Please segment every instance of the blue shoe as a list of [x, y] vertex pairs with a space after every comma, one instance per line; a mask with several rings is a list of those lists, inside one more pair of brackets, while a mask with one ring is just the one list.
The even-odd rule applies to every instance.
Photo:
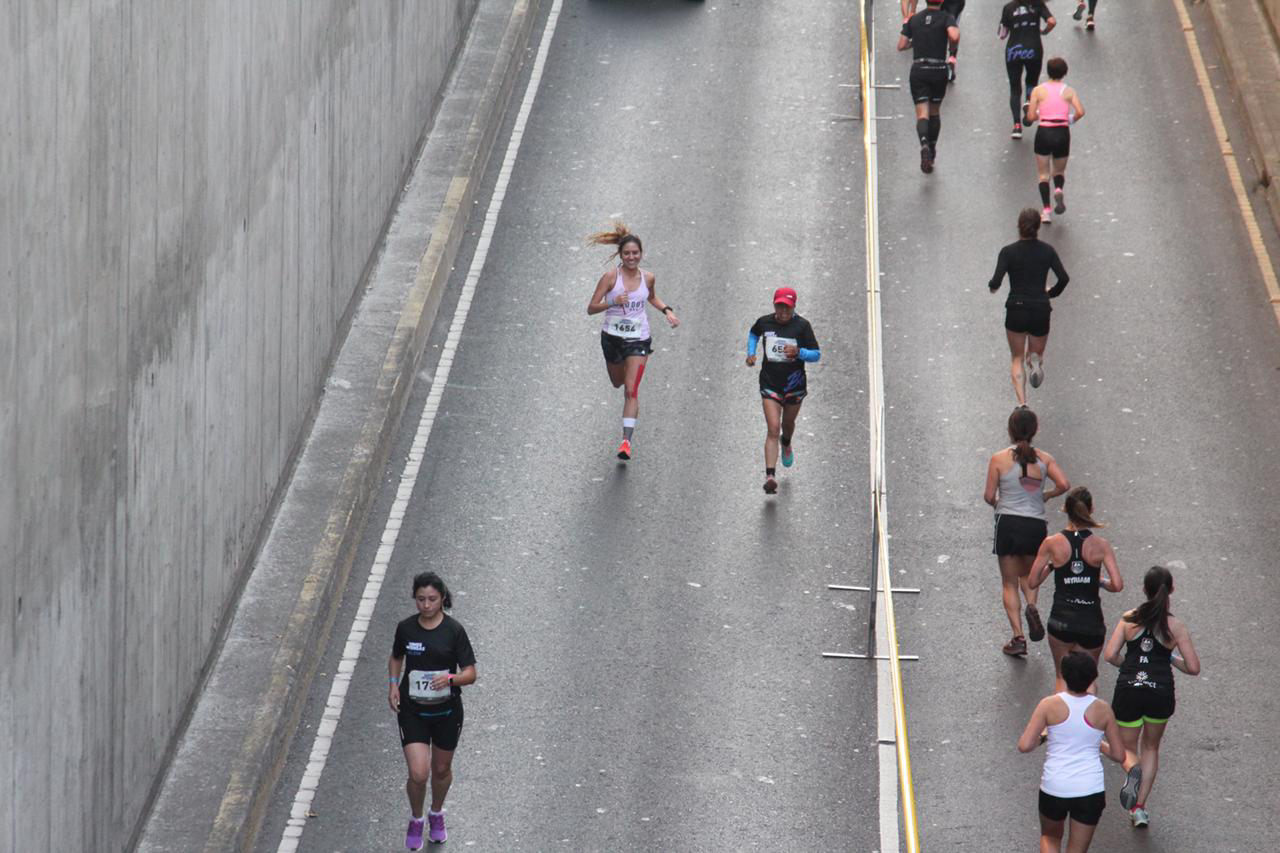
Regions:
[[790, 446], [784, 446], [781, 451], [781, 462], [784, 467], [791, 467], [794, 461], [794, 452]]

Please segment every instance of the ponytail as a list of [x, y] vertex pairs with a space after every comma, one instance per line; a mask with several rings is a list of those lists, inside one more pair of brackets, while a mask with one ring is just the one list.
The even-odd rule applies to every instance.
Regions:
[[1014, 459], [1021, 464], [1021, 476], [1027, 476], [1027, 466], [1037, 461], [1038, 457], [1030, 442], [1038, 430], [1038, 421], [1034, 412], [1024, 406], [1020, 406], [1011, 413], [1008, 422], [1008, 431], [1010, 439], [1014, 442]]
[[1171, 573], [1166, 567], [1154, 566], [1144, 576], [1144, 591], [1148, 600], [1124, 617], [1127, 622], [1141, 625], [1164, 641], [1171, 639], [1168, 623], [1170, 612], [1170, 598], [1173, 588], [1173, 581]]
[[635, 234], [620, 220], [614, 220], [611, 229], [593, 233], [587, 237], [587, 244], [592, 245], [611, 245], [617, 248], [610, 257], [610, 261], [619, 255], [622, 247], [627, 243], [634, 242], [643, 253], [643, 246], [639, 236]]
[[1106, 526], [1092, 518], [1093, 507], [1091, 494], [1086, 487], [1080, 486], [1072, 489], [1065, 498], [1064, 508], [1072, 523], [1081, 528], [1098, 528]]

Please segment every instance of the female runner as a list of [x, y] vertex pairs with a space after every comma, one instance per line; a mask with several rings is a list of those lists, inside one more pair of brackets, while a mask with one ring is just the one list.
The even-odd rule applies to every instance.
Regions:
[[1120, 792], [1120, 800], [1135, 828], [1147, 827], [1150, 819], [1145, 807], [1157, 774], [1161, 741], [1176, 706], [1172, 667], [1194, 676], [1200, 673], [1200, 662], [1186, 625], [1170, 613], [1170, 597], [1174, 588], [1171, 572], [1157, 565], [1149, 570], [1144, 579], [1145, 603], [1125, 613], [1115, 628], [1106, 646], [1105, 655], [1108, 662], [1120, 667], [1113, 702], [1125, 755], [1126, 781]]
[[[424, 824], [429, 822], [429, 841], [440, 844], [448, 838], [444, 822], [444, 803], [452, 781], [452, 762], [463, 725], [463, 710], [460, 687], [476, 682], [476, 659], [464, 627], [443, 611], [452, 607], [451, 596], [443, 580], [436, 573], [424, 572], [414, 577], [411, 589], [418, 613], [397, 624], [388, 669], [390, 685], [389, 704], [397, 716], [404, 755], [408, 768], [407, 792], [411, 810], [405, 844], [410, 851], [422, 849]], [[431, 808], [424, 821], [423, 809], [428, 779], [431, 787]]]
[[[1038, 588], [1051, 573], [1055, 583], [1053, 603], [1048, 622], [1049, 645], [1054, 659], [1057, 691], [1065, 690], [1060, 666], [1064, 656], [1073, 651], [1084, 651], [1097, 662], [1106, 639], [1105, 626], [1098, 590], [1100, 586], [1112, 592], [1120, 592], [1124, 586], [1111, 544], [1092, 532], [1103, 525], [1092, 517], [1093, 505], [1090, 491], [1082, 486], [1071, 489], [1063, 503], [1069, 522], [1065, 530], [1045, 539], [1041, 545], [1029, 576], [1029, 587]], [[1034, 605], [1027, 605], [1030, 638], [1037, 642], [1044, 634]]]
[[[1034, 209], [1026, 208], [1018, 216], [1017, 224], [1020, 240], [1003, 247], [999, 252], [996, 269], [989, 283], [989, 291], [993, 294], [999, 290], [1006, 273], [1009, 277], [1010, 293], [1006, 300], [1005, 330], [1011, 357], [1011, 379], [1018, 405], [1026, 406], [1025, 379], [1028, 365], [1032, 388], [1038, 388], [1044, 379], [1044, 355], [1050, 328], [1051, 300], [1063, 292], [1070, 279], [1053, 247], [1037, 238], [1041, 224]], [[1047, 276], [1051, 269], [1056, 275], [1055, 285], [1046, 291]]]
[[632, 456], [631, 440], [638, 416], [638, 389], [653, 346], [645, 306], [646, 302], [665, 314], [670, 327], [678, 327], [680, 322], [673, 309], [658, 298], [655, 288], [656, 276], [639, 268], [643, 252], [641, 239], [620, 222], [615, 222], [613, 229], [592, 234], [587, 240], [592, 245], [614, 245], [618, 248], [611, 258], [620, 258], [617, 267], [601, 276], [587, 307], [587, 314], [605, 313], [601, 342], [609, 378], [615, 388], [624, 387], [622, 425], [623, 439], [617, 451], [618, 459], [629, 460]]
[[[1035, 414], [1024, 406], [1013, 411], [1008, 420], [1008, 433], [1013, 445], [992, 455], [989, 461], [983, 500], [995, 508], [995, 529], [993, 551], [997, 556], [1001, 574], [1003, 605], [1014, 635], [1001, 650], [1008, 656], [1025, 656], [1027, 652], [1026, 638], [1022, 631], [1019, 588], [1026, 601], [1028, 622], [1039, 633], [1039, 617], [1034, 608], [1038, 592], [1029, 586], [1028, 577], [1033, 563], [1047, 532], [1044, 509], [1045, 501], [1065, 493], [1071, 487], [1068, 479], [1052, 456], [1030, 446], [1039, 426]], [[1054, 489], [1044, 492], [1045, 479], [1052, 481]]]

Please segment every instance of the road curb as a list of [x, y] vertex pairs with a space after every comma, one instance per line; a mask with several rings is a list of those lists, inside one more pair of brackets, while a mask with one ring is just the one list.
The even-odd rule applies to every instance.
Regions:
[[1280, 51], [1268, 13], [1256, 0], [1228, 0], [1213, 0], [1205, 1], [1213, 27], [1215, 45], [1221, 55], [1234, 98], [1241, 105], [1250, 155], [1255, 171], [1253, 188], [1262, 190], [1274, 229], [1280, 233]]
[[[541, 0], [514, 0], [499, 41], [475, 45], [479, 61], [492, 61], [460, 143], [444, 146], [454, 157], [445, 164], [447, 185], [431, 223], [429, 244], [415, 264], [392, 264], [413, 282], [396, 297], [367, 291], [333, 369], [337, 375], [350, 349], [363, 350], [357, 357], [378, 364], [373, 385], [346, 393], [330, 384], [253, 574], [267, 576], [249, 579], [224, 643], [210, 667], [208, 695], [201, 695], [136, 848], [147, 853], [202, 847], [206, 851], [253, 851], [340, 605], [369, 512], [379, 488], [436, 314], [470, 217], [471, 206], [505, 116]], [[455, 86], [448, 80], [437, 119], [444, 114]], [[478, 6], [467, 39], [471, 41], [483, 9]], [[311, 514], [313, 522], [292, 522], [286, 515]], [[423, 158], [433, 143], [429, 135], [423, 146]], [[335, 415], [331, 410], [346, 405], [351, 411]]]

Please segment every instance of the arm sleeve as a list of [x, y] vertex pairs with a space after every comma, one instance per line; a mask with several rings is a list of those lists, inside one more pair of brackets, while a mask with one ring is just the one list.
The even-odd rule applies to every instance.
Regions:
[[759, 339], [759, 335], [755, 332], [753, 327], [752, 331], [749, 331], [747, 342], [747, 356], [756, 356]]
[[798, 347], [798, 358], [804, 362], [818, 362], [820, 358], [820, 351], [817, 347], [812, 348]]
[[1057, 280], [1055, 284], [1048, 292], [1049, 299], [1055, 298], [1061, 294], [1065, 289], [1069, 281], [1069, 276], [1062, 264], [1056, 250], [1051, 250], [1050, 263]]
[[989, 288], [993, 293], [999, 289], [1008, 270], [1007, 246], [999, 252], [996, 269], [988, 285]]

